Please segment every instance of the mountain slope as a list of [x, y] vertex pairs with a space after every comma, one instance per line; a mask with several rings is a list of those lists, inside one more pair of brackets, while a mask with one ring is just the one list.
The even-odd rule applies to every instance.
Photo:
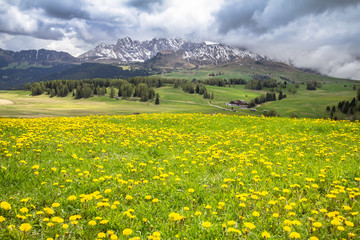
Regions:
[[108, 64], [90, 63], [82, 63], [84, 64], [74, 66], [52, 74], [47, 76], [42, 80], [69, 79], [77, 80], [81, 79], [104, 78], [126, 78], [138, 76], [149, 76], [148, 72], [143, 70], [124, 70], [120, 67]]
[[17, 52], [6, 50], [0, 49], [0, 63], [1, 63], [0, 67], [5, 67], [12, 63], [23, 64], [37, 64], [50, 65], [64, 63], [70, 64], [74, 64], [79, 62], [79, 60], [68, 53], [42, 49], [38, 50], [24, 50]]
[[78, 59], [65, 52], [59, 52], [51, 50], [39, 49], [41, 50], [25, 50], [17, 52], [0, 49], [0, 89], [22, 89], [27, 82], [38, 81], [48, 75], [71, 67], [79, 63]]

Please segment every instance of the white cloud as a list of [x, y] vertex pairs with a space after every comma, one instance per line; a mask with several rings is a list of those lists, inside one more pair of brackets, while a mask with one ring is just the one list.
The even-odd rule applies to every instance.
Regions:
[[9, 5], [6, 6], [6, 11], [1, 12], [0, 19], [0, 30], [3, 32], [16, 33], [14, 34], [21, 33], [30, 34], [36, 32], [38, 28], [38, 23], [37, 19], [32, 16], [39, 14], [38, 13], [38, 11], [24, 12], [21, 11], [17, 8], [13, 6]]

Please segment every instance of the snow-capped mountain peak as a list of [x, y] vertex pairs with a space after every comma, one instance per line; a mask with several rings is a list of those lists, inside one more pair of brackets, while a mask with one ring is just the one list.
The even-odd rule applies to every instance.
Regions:
[[185, 41], [181, 39], [163, 38], [154, 38], [151, 40], [141, 41], [133, 40], [129, 37], [124, 37], [126, 38], [119, 39], [115, 45], [110, 45], [103, 43], [100, 44], [93, 49], [83, 54], [79, 57], [84, 61], [91, 61], [112, 60], [123, 63], [140, 62], [146, 61], [154, 57], [158, 52], [176, 52], [176, 55], [181, 57], [189, 62], [199, 65], [208, 64], [217, 64], [229, 62], [242, 58], [248, 57], [258, 60], [260, 56], [247, 51], [214, 42], [206, 41], [202, 43], [194, 43], [189, 41]]

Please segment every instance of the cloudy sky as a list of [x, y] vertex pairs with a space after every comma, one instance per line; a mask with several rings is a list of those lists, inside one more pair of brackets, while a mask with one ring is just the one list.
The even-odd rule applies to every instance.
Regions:
[[116, 43], [117, 39], [128, 36], [138, 40], [149, 40], [155, 37], [166, 37], [181, 38], [194, 41], [215, 41], [239, 47], [244, 47], [254, 52], [283, 61], [288, 61], [298, 67], [318, 69], [321, 73], [332, 76], [356, 79], [360, 80], [360, 0], [221, 0], [0, 0], [0, 48], [12, 50], [33, 49], [38, 49], [42, 48], [68, 52], [75, 56], [79, 55], [93, 48], [101, 42]]

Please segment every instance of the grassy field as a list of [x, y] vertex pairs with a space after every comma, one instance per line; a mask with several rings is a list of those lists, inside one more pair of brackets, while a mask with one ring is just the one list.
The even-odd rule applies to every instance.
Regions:
[[[137, 99], [125, 100], [117, 100], [108, 96], [96, 96], [91, 98], [75, 100], [71, 95], [64, 98], [57, 97], [51, 98], [47, 95], [35, 96], [31, 96], [30, 92], [20, 91], [0, 91], [0, 100], [3, 98], [4, 104], [0, 102], [0, 117], [34, 117], [69, 116], [100, 115], [109, 114], [156, 113], [164, 112], [171, 113], [214, 113], [225, 112], [221, 109], [227, 109], [229, 114], [232, 107], [226, 105], [229, 101], [242, 99], [249, 102], [256, 97], [267, 93], [270, 89], [264, 89], [261, 91], [245, 89], [244, 85], [237, 85], [234, 87], [228, 87], [206, 86], [209, 93], [213, 93], [215, 97], [213, 100], [205, 99], [201, 95], [184, 93], [181, 88], [176, 89], [171, 86], [167, 86], [155, 89], [160, 96], [160, 105], [155, 105], [153, 101], [145, 102], [141, 102]], [[295, 85], [289, 83], [287, 88], [282, 90], [288, 97], [280, 101], [268, 102], [256, 107], [257, 112], [252, 112], [248, 109], [242, 109], [238, 107], [233, 108], [237, 112], [231, 112], [231, 114], [261, 116], [264, 110], [274, 110], [282, 117], [290, 117], [295, 113], [298, 117], [315, 118], [329, 117], [329, 113], [325, 110], [327, 106], [337, 106], [338, 102], [344, 100], [350, 100], [357, 94], [353, 89], [353, 84], [341, 81], [337, 83], [326, 83], [319, 89], [315, 91], [310, 91], [306, 90], [306, 85], [300, 84], [296, 94], [289, 93], [287, 89], [295, 89]], [[346, 115], [339, 115], [339, 119], [347, 119]], [[5, 104], [5, 101], [10, 101], [14, 104]], [[209, 105], [210, 101], [213, 106]], [[356, 87], [360, 87], [359, 83]]]
[[359, 162], [360, 124], [346, 121], [251, 117], [216, 114], [142, 114], [123, 116], [100, 116], [18, 119], [0, 118], [0, 239], [52, 240], [57, 239], [77, 240], [108, 239], [271, 239], [358, 239], [360, 232], [360, 203], [360, 173]]
[[222, 110], [209, 106], [205, 101], [201, 104], [196, 104], [180, 102], [169, 102], [163, 101], [160, 105], [156, 105], [152, 102], [146, 102], [111, 99], [107, 96], [96, 96], [92, 98], [75, 100], [72, 96], [61, 98], [57, 97], [51, 98], [47, 95], [35, 96], [31, 96], [30, 92], [20, 91], [0, 91], [0, 99], [6, 99], [12, 101], [14, 104], [0, 105], [0, 116], [5, 117], [40, 117], [63, 116], [79, 116], [101, 114], [99, 115], [108, 114], [112, 115], [117, 114], [148, 113], [169, 112], [202, 112], [206, 113], [219, 112]]

